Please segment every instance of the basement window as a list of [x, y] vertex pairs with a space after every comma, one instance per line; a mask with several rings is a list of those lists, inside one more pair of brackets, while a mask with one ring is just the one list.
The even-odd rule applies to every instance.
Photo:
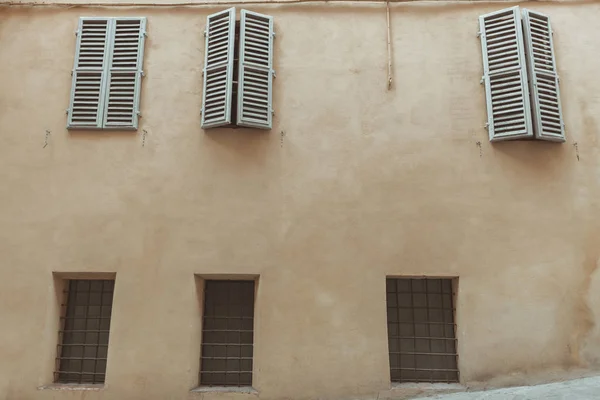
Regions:
[[61, 316], [56, 363], [54, 378], [55, 383], [100, 384], [105, 382], [110, 325], [114, 287], [114, 280], [67, 280], [65, 289], [63, 293], [64, 300], [61, 306]]
[[454, 317], [453, 279], [407, 278], [388, 278], [386, 282], [388, 335], [391, 382], [458, 382], [457, 353]]
[[204, 301], [200, 377], [200, 386], [248, 387], [252, 385], [253, 351], [254, 301], [255, 281], [215, 280], [206, 280], [204, 288]]

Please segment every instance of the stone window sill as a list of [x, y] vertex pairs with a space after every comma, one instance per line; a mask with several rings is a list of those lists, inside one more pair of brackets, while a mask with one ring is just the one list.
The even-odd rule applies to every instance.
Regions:
[[249, 387], [233, 387], [235, 386], [227, 387], [221, 387], [213, 386], [215, 387], [207, 386], [200, 386], [202, 387], [197, 387], [191, 390], [192, 393], [238, 393], [258, 395], [258, 391], [252, 387], [248, 386]]
[[45, 385], [38, 387], [38, 390], [54, 390], [75, 391], [99, 391], [104, 388], [104, 384], [62, 384], [59, 383], [55, 384]]
[[466, 387], [458, 383], [392, 383], [391, 388], [386, 391], [380, 392], [381, 398], [395, 398], [399, 397], [403, 398], [416, 397], [425, 397], [466, 391]]
[[448, 390], [446, 389], [455, 390], [465, 390], [465, 386], [458, 383], [429, 383], [425, 382], [421, 383], [412, 383], [408, 382], [404, 383], [400, 383], [394, 382], [391, 387], [393, 389], [401, 389], [405, 388], [407, 389], [414, 388], [419, 389], [442, 390]]

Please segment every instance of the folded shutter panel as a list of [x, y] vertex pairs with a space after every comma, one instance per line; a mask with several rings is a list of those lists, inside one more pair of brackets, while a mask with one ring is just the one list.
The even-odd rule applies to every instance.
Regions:
[[546, 140], [563, 142], [565, 138], [564, 127], [559, 92], [559, 85], [553, 46], [551, 25], [548, 17], [542, 14], [527, 10], [523, 10], [523, 24], [525, 33], [530, 89], [533, 106], [533, 125], [536, 138]]
[[145, 18], [114, 18], [111, 32], [109, 66], [104, 118], [104, 127], [118, 129], [137, 129], [138, 124], [140, 89], [141, 81], [146, 20]]
[[231, 113], [235, 33], [235, 8], [232, 8], [210, 15], [207, 18], [204, 73], [203, 78], [203, 104], [201, 124], [202, 129], [227, 125], [231, 123]]
[[242, 9], [241, 14], [239, 71], [238, 86], [238, 100], [237, 125], [267, 129], [272, 129], [272, 111], [273, 46], [274, 30], [272, 17], [248, 11]]
[[528, 87], [526, 62], [524, 54], [523, 36], [521, 22], [521, 16], [517, 6], [480, 16], [480, 33], [482, 48], [484, 71], [483, 79], [485, 84], [488, 120], [488, 128], [490, 141], [506, 140], [533, 137], [530, 104]]
[[109, 18], [80, 18], [79, 23], [70, 102], [68, 114], [67, 128], [101, 128], [102, 121], [104, 86], [106, 66], [108, 55], [108, 41], [110, 29]]

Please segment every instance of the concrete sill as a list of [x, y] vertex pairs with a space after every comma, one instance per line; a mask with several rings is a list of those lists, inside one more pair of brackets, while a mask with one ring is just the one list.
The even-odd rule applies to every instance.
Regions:
[[402, 398], [415, 397], [424, 397], [436, 395], [453, 393], [466, 391], [466, 387], [457, 383], [392, 383], [390, 390], [380, 393], [381, 398], [395, 398], [399, 396]]
[[415, 389], [438, 390], [466, 390], [466, 387], [458, 383], [392, 383], [391, 389], [404, 389], [402, 388], [411, 389]]
[[45, 385], [38, 387], [38, 390], [55, 390], [76, 391], [99, 391], [104, 388], [104, 384], [59, 384], [55, 384]]
[[195, 393], [238, 393], [258, 395], [258, 391], [252, 387], [221, 387], [201, 386], [203, 387], [198, 387], [191, 390], [190, 392]]

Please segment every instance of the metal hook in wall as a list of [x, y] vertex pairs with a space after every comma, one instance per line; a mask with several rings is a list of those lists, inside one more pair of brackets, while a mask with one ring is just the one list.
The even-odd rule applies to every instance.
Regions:
[[48, 144], [48, 140], [49, 136], [51, 133], [51, 131], [49, 130], [45, 130], [45, 139], [43, 148], [46, 148]]

